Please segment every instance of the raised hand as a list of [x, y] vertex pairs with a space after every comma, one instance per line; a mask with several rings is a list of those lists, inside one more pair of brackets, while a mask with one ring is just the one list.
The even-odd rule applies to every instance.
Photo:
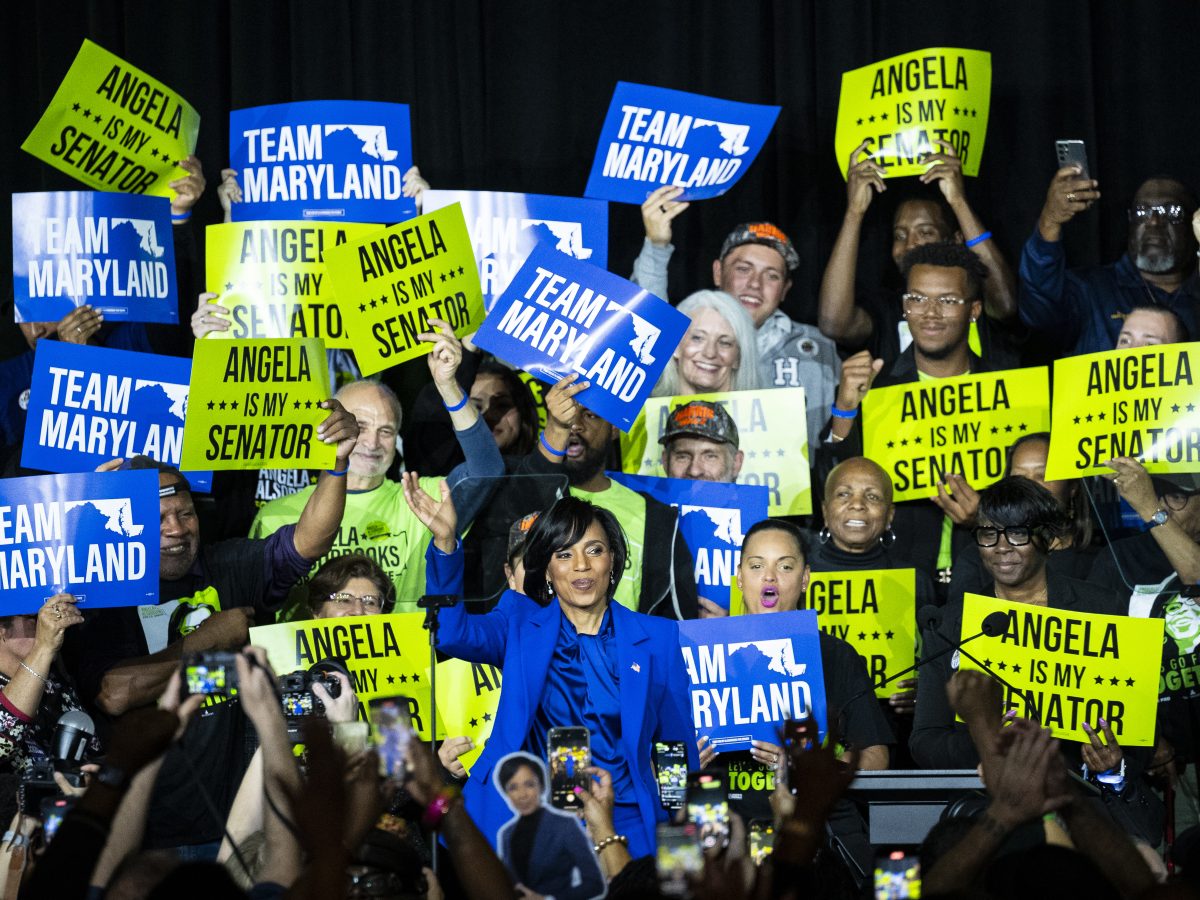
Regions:
[[1058, 241], [1061, 237], [1061, 228], [1076, 215], [1086, 209], [1101, 196], [1096, 180], [1085, 177], [1079, 165], [1069, 165], [1058, 170], [1051, 181], [1043, 208], [1039, 218], [1038, 227], [1042, 237], [1048, 241]]
[[95, 336], [103, 323], [103, 313], [95, 309], [89, 304], [85, 304], [74, 309], [60, 320], [57, 326], [57, 333], [60, 341], [81, 345], [87, 344], [91, 338]]
[[435, 545], [445, 553], [453, 552], [457, 545], [457, 516], [449, 487], [444, 479], [439, 482], [441, 501], [435, 500], [420, 486], [418, 473], [404, 471], [401, 475], [401, 484], [405, 500], [411, 511], [433, 534]]
[[337, 457], [340, 464], [348, 460], [356, 443], [359, 430], [356, 417], [347, 411], [337, 399], [321, 401], [321, 408], [328, 410], [329, 414], [317, 429], [317, 437], [327, 444], [335, 444]]
[[876, 193], [882, 193], [887, 189], [883, 176], [885, 170], [874, 161], [866, 149], [869, 142], [865, 140], [850, 153], [847, 180], [847, 211], [860, 216], [866, 213]]
[[672, 239], [672, 221], [689, 207], [691, 203], [675, 199], [684, 192], [682, 187], [671, 185], [664, 185], [648, 195], [641, 208], [646, 237], [656, 246], [668, 246]]
[[231, 324], [228, 320], [229, 310], [219, 304], [217, 300], [219, 295], [211, 292], [200, 293], [198, 300], [198, 307], [191, 317], [191, 326], [194, 338], [198, 340], [211, 332], [224, 332], [230, 330]]
[[227, 222], [231, 221], [232, 211], [232, 204], [242, 202], [243, 194], [237, 179], [237, 171], [227, 167], [221, 171], [221, 182], [217, 189], [217, 195]]
[[964, 527], [973, 527], [976, 520], [980, 497], [961, 474], [951, 473], [938, 483], [937, 488], [938, 494], [930, 499], [958, 525]]
[[172, 181], [168, 185], [175, 193], [171, 201], [171, 213], [178, 216], [187, 214], [201, 197], [206, 186], [206, 181], [203, 175], [200, 160], [194, 155], [190, 155], [178, 163], [188, 173], [185, 177]]
[[924, 185], [936, 182], [944, 197], [951, 207], [965, 199], [965, 191], [961, 160], [950, 142], [940, 139], [935, 139], [934, 143], [942, 148], [942, 152], [925, 155], [919, 162], [930, 167], [918, 178]]

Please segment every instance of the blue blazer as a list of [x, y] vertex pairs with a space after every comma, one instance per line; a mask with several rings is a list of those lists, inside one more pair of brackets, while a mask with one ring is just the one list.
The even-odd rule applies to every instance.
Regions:
[[[596, 855], [580, 821], [572, 815], [546, 807], [535, 833], [535, 851], [530, 855], [528, 876], [520, 883], [540, 895], [552, 896], [557, 900], [586, 900], [605, 896], [605, 882]], [[497, 851], [515, 881], [519, 880], [511, 865], [511, 840], [517, 819], [512, 819], [502, 827], [499, 833]]]
[[[493, 769], [499, 759], [524, 747], [533, 724], [557, 638], [562, 613], [558, 602], [542, 607], [523, 594], [507, 590], [496, 608], [484, 615], [469, 615], [461, 604], [442, 611], [438, 648], [452, 657], [503, 668], [502, 690], [493, 730], [464, 787], [464, 798], [475, 823], [493, 844], [500, 828], [513, 814], [493, 784]], [[667, 820], [659, 798], [652, 766], [652, 745], [655, 740], [682, 740], [688, 749], [689, 769], [699, 769], [694, 728], [690, 713], [690, 683], [683, 663], [676, 621], [634, 612], [614, 602], [611, 607], [617, 647], [620, 678], [621, 740], [636, 797], [617, 797], [618, 802], [636, 801], [648, 836], [654, 836], [657, 822]], [[461, 595], [462, 551], [444, 555], [431, 545], [427, 554], [427, 592]]]

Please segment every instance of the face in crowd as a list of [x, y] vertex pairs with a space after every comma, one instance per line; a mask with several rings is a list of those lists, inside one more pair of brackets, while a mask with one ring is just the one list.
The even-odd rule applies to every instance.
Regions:
[[613, 552], [606, 533], [600, 522], [594, 519], [581, 538], [573, 544], [553, 551], [546, 569], [546, 578], [559, 602], [564, 606], [583, 611], [595, 610], [608, 602], [613, 566]]
[[[928, 265], [915, 265], [909, 271], [906, 290], [908, 294], [919, 294], [929, 299], [917, 306], [905, 302], [904, 313], [918, 350], [928, 359], [944, 359], [966, 344], [970, 325], [982, 312], [982, 302], [969, 296], [969, 280], [967, 272], [963, 268]], [[938, 302], [940, 298], [956, 298], [967, 301], [959, 304]]]
[[744, 459], [744, 453], [726, 442], [720, 442], [694, 436], [682, 435], [671, 439], [664, 448], [662, 463], [668, 477], [724, 483], [733, 483], [740, 472]]
[[349, 461], [349, 471], [354, 477], [379, 484], [394, 461], [396, 453], [396, 439], [400, 425], [399, 412], [391, 398], [382, 388], [369, 383], [357, 382], [342, 389], [337, 396], [345, 408], [358, 421], [359, 435]]
[[1191, 265], [1195, 257], [1197, 246], [1191, 227], [1191, 217], [1196, 208], [1186, 187], [1172, 179], [1150, 179], [1143, 183], [1134, 196], [1129, 212], [1129, 233], [1127, 253], [1140, 271], [1151, 274], [1167, 274], [1183, 271]]
[[383, 613], [386, 600], [386, 592], [374, 581], [365, 577], [355, 577], [350, 579], [336, 591], [332, 592], [313, 613], [313, 618], [327, 618], [366, 615], [377, 615]]
[[1170, 311], [1139, 308], [1131, 311], [1125, 318], [1115, 346], [1116, 349], [1133, 348], [1181, 342], [1185, 337], [1180, 333], [1179, 320]]
[[737, 583], [743, 595], [746, 612], [752, 614], [793, 611], [799, 608], [809, 580], [809, 570], [801, 547], [793, 534], [781, 529], [768, 527], [749, 535], [743, 543], [737, 574]]
[[1049, 442], [1043, 438], [1034, 438], [1023, 442], [1013, 450], [1010, 465], [1010, 475], [1026, 478], [1039, 484], [1051, 493], [1060, 507], [1065, 510], [1069, 508], [1074, 491], [1078, 489], [1077, 482], [1070, 480], [1046, 481], [1045, 476], [1046, 463], [1048, 458]]
[[540, 772], [536, 771], [532, 765], [525, 764], [519, 766], [515, 772], [504, 784], [505, 793], [516, 812], [521, 816], [526, 816], [535, 812], [542, 804], [543, 785]]
[[780, 307], [791, 285], [785, 258], [777, 251], [763, 244], [746, 243], [733, 248], [721, 259], [713, 262], [713, 281], [719, 288], [735, 297], [749, 313], [757, 329]]
[[688, 329], [673, 355], [685, 393], [728, 391], [732, 385], [732, 380], [740, 365], [741, 352], [734, 329], [720, 312], [711, 308], [700, 308], [693, 313]]
[[616, 428], [589, 410], [581, 409], [572, 425], [565, 450], [566, 456], [563, 461], [563, 468], [571, 485], [584, 484], [602, 471], [608, 458], [610, 445], [616, 438]]
[[896, 266], [900, 268], [903, 257], [915, 247], [927, 244], [951, 241], [961, 236], [946, 219], [943, 209], [938, 203], [928, 200], [915, 199], [903, 202], [897, 210], [893, 222], [891, 255]]
[[[168, 582], [182, 578], [188, 573], [195, 561], [199, 551], [199, 521], [190, 491], [181, 490], [176, 493], [160, 498], [160, 578]], [[180, 483], [178, 477], [169, 473], [159, 472], [159, 488]]]
[[503, 377], [495, 374], [485, 373], [477, 376], [470, 390], [469, 398], [491, 430], [498, 447], [502, 453], [509, 452], [519, 438], [521, 423], [515, 400]]
[[861, 457], [848, 460], [838, 465], [827, 478], [823, 513], [830, 539], [838, 550], [851, 553], [863, 553], [877, 545], [891, 524], [895, 513], [892, 498], [892, 486], [886, 472], [874, 461]]
[[[984, 566], [997, 585], [1009, 588], [1018, 588], [1040, 576], [1045, 569], [1046, 553], [1035, 538], [1034, 529], [1027, 526], [1009, 526], [1003, 533], [999, 534], [992, 546], [979, 545], [980, 556]], [[999, 529], [1003, 527], [981, 514], [977, 519], [976, 541], [990, 542], [994, 536], [989, 533], [988, 529]]]

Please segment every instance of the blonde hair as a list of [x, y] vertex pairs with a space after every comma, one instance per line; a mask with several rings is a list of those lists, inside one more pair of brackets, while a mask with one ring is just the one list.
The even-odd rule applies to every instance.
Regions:
[[[754, 323], [749, 314], [735, 297], [726, 292], [717, 290], [701, 290], [690, 295], [678, 304], [677, 309], [693, 320], [699, 311], [709, 309], [716, 311], [732, 329], [739, 347], [739, 362], [730, 379], [730, 391], [753, 390], [759, 388], [758, 356]], [[674, 396], [690, 392], [685, 390], [676, 361], [673, 357], [668, 362], [658, 383], [652, 393], [651, 397]]]

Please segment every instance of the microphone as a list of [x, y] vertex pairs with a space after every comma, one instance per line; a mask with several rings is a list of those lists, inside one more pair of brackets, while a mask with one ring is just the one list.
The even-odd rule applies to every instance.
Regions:
[[53, 756], [56, 761], [73, 765], [81, 762], [88, 744], [95, 733], [94, 721], [87, 713], [80, 710], [69, 710], [58, 719], [53, 738]]

